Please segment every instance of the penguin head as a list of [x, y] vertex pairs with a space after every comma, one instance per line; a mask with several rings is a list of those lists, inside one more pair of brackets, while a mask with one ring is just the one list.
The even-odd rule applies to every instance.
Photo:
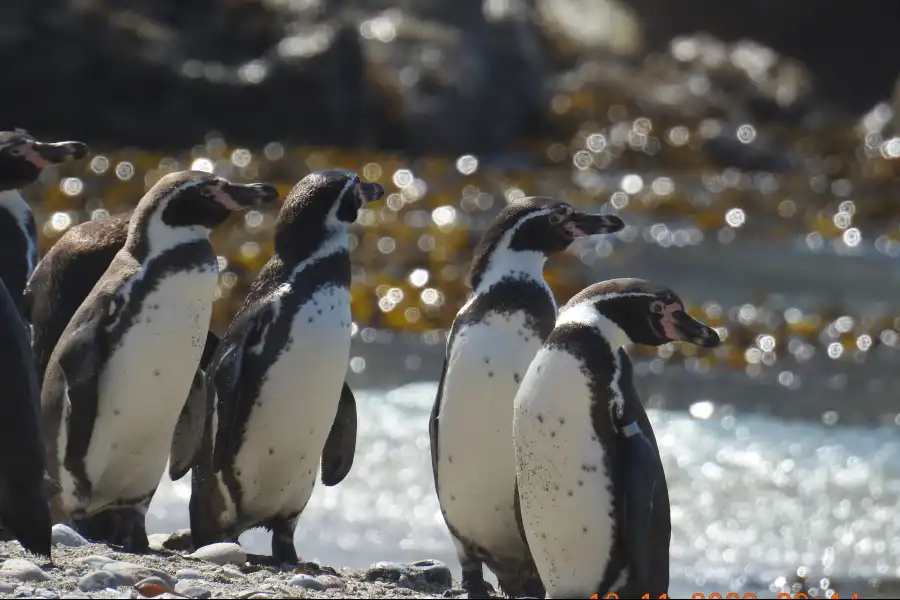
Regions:
[[491, 267], [500, 268], [491, 264], [493, 257], [502, 253], [531, 253], [545, 257], [566, 250], [576, 238], [620, 231], [625, 224], [618, 216], [586, 213], [576, 210], [569, 203], [546, 197], [526, 197], [512, 202], [500, 212], [482, 238], [476, 249], [470, 273], [470, 283], [473, 289], [477, 288], [487, 269]]
[[278, 223], [280, 227], [293, 229], [298, 226], [330, 229], [337, 228], [355, 221], [359, 210], [364, 204], [380, 199], [385, 191], [378, 183], [361, 182], [359, 177], [355, 172], [337, 169], [312, 172], [297, 183], [286, 198], [278, 218]]
[[275, 237], [275, 251], [284, 258], [301, 259], [310, 255], [327, 240], [336, 235], [346, 236], [346, 226], [355, 221], [362, 205], [379, 200], [385, 191], [378, 183], [361, 182], [357, 174], [351, 171], [334, 169], [312, 172], [301, 179], [286, 197], [277, 219]]
[[574, 296], [560, 312], [560, 320], [569, 311], [578, 312], [587, 309], [595, 317], [591, 320], [602, 329], [607, 337], [625, 338], [634, 343], [652, 346], [660, 346], [673, 341], [681, 341], [708, 348], [717, 347], [721, 342], [716, 330], [691, 316], [685, 310], [683, 301], [671, 289], [640, 279], [613, 279], [589, 286]]
[[262, 183], [244, 184], [234, 183], [224, 178], [205, 172], [188, 170], [165, 175], [144, 195], [134, 213], [131, 222], [146, 222], [159, 219], [159, 224], [173, 228], [196, 228], [213, 229], [225, 221], [232, 212], [269, 203], [275, 200], [279, 194], [274, 186]]
[[70, 141], [51, 143], [40, 142], [23, 130], [19, 129], [14, 131], [0, 131], [0, 190], [19, 189], [36, 181], [42, 170], [49, 166], [83, 158], [88, 152], [88, 146], [82, 142]]

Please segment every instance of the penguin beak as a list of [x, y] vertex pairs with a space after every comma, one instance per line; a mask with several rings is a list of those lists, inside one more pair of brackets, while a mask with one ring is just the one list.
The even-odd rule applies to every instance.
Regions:
[[359, 182], [356, 187], [356, 192], [358, 196], [360, 205], [378, 200], [384, 195], [384, 190], [382, 186], [376, 183], [368, 182]]
[[[672, 329], [674, 329], [675, 336], [668, 335], [672, 341], [682, 341], [690, 343], [706, 348], [713, 348], [719, 346], [721, 341], [717, 333], [714, 329], [695, 319], [686, 312], [682, 310], [671, 313], [663, 317], [664, 320], [668, 319], [669, 323], [663, 324], [667, 334], [673, 333]], [[673, 328], [664, 326], [669, 324], [673, 325]]]
[[573, 238], [590, 236], [600, 234], [614, 233], [623, 229], [625, 224], [618, 216], [610, 215], [590, 214], [576, 211], [566, 220], [563, 226], [568, 234]]
[[23, 155], [25, 159], [36, 167], [43, 168], [54, 164], [58, 164], [80, 159], [86, 156], [89, 150], [87, 145], [81, 142], [73, 141], [69, 141], [53, 143], [43, 143], [35, 141], [27, 145]]
[[278, 192], [274, 186], [262, 183], [246, 184], [241, 184], [223, 181], [215, 194], [215, 199], [231, 210], [240, 210], [265, 204], [272, 202], [278, 198]]

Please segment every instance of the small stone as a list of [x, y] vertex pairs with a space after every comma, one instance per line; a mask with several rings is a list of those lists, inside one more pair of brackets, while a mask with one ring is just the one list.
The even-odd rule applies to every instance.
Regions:
[[33, 563], [24, 559], [10, 559], [5, 562], [0, 570], [0, 575], [23, 582], [36, 582], [49, 580], [50, 576]]
[[199, 570], [193, 569], [179, 569], [176, 573], [176, 578], [179, 580], [202, 579], [202, 575]]
[[365, 575], [366, 581], [387, 581], [394, 582], [398, 581], [400, 577], [408, 571], [408, 568], [403, 564], [387, 561], [381, 561], [371, 566], [367, 571]]
[[236, 565], [241, 565], [245, 564], [247, 558], [246, 553], [238, 544], [232, 543], [215, 543], [200, 548], [193, 553], [188, 555], [189, 557], [221, 565], [231, 564]]
[[154, 576], [150, 576], [137, 583], [134, 587], [142, 596], [147, 597], [154, 598], [173, 591], [175, 591], [165, 583], [160, 577]]
[[82, 536], [70, 527], [64, 524], [57, 524], [52, 527], [51, 534], [51, 541], [53, 545], [61, 545], [69, 547], [80, 547], [90, 543]]
[[315, 578], [324, 585], [325, 585], [326, 589], [343, 589], [345, 585], [344, 581], [340, 577], [333, 575], [325, 574], [327, 575], [321, 575]]
[[66, 576], [73, 577], [78, 575], [78, 570], [73, 568], [68, 568], [63, 571]]
[[74, 560], [78, 564], [86, 565], [95, 568], [100, 568], [107, 564], [115, 561], [116, 560], [106, 556], [96, 555], [91, 555], [78, 558]]
[[243, 578], [244, 574], [238, 570], [232, 567], [224, 566], [221, 570], [222, 574], [233, 577], [239, 577]]
[[37, 588], [33, 593], [34, 597], [39, 598], [44, 598], [50, 600], [55, 600], [59, 598], [59, 594], [52, 590], [45, 588]]
[[439, 561], [431, 559], [427, 559], [408, 564], [408, 567], [415, 573], [419, 573], [428, 583], [448, 588], [452, 587], [452, 575], [450, 569], [443, 563]]
[[98, 591], [112, 587], [116, 587], [115, 583], [116, 579], [113, 574], [102, 570], [91, 572], [81, 577], [77, 585], [79, 589], [85, 592], [91, 592]]
[[155, 534], [151, 534], [147, 536], [150, 549], [158, 552], [166, 549], [164, 545], [170, 536], [170, 534], [159, 533]]
[[159, 578], [164, 582], [166, 586], [170, 587], [175, 584], [172, 577], [163, 572], [136, 564], [123, 561], [114, 561], [102, 566], [104, 570], [114, 575], [116, 579], [116, 586], [133, 586], [139, 581], [143, 580], [149, 577], [155, 576]]
[[309, 575], [304, 574], [295, 575], [290, 581], [288, 585], [310, 589], [316, 591], [322, 591], [326, 589], [326, 585]]
[[4, 581], [0, 581], [0, 594], [10, 594], [14, 593], [15, 589], [17, 588], [17, 584], [10, 582]]
[[197, 585], [191, 580], [184, 580], [177, 583], [175, 587], [175, 592], [184, 596], [191, 598], [206, 599], [211, 598], [212, 592], [207, 589]]
[[70, 592], [61, 596], [60, 595], [60, 599], [77, 600], [82, 600], [90, 598], [85, 595], [74, 592]]
[[273, 594], [264, 592], [257, 592], [245, 597], [249, 600], [261, 600], [273, 598], [277, 598], [277, 596]]
[[403, 573], [399, 578], [396, 583], [400, 587], [412, 589], [414, 587], [413, 583], [407, 575]]

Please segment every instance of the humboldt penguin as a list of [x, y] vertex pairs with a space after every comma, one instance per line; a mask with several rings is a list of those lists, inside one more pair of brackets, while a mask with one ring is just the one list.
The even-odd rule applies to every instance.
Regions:
[[687, 314], [681, 299], [670, 289], [640, 279], [617, 279], [594, 284], [573, 297], [560, 312], [554, 328], [530, 364], [514, 401], [513, 434], [523, 527], [538, 570], [550, 598], [581, 598], [613, 592], [622, 597], [660, 597], [668, 592], [669, 576], [670, 510], [663, 466], [646, 416], [634, 387], [630, 361], [622, 348], [631, 343], [659, 346], [675, 340], [711, 349], [721, 342], [715, 330]]

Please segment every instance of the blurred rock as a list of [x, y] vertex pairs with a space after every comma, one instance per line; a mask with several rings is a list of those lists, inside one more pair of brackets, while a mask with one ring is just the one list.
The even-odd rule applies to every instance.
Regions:
[[[6, 82], [0, 105], [7, 126], [23, 126], [35, 132], [115, 144], [163, 148], [191, 146], [215, 128], [244, 144], [259, 144], [274, 140], [317, 145], [374, 146], [414, 153], [508, 153], [510, 142], [551, 134], [558, 82], [577, 75], [578, 65], [603, 58], [629, 87], [608, 90], [595, 80], [598, 91], [646, 97], [657, 89], [652, 61], [638, 61], [647, 29], [658, 57], [666, 57], [671, 35], [702, 30], [731, 34], [719, 9], [695, 28], [682, 33], [655, 22], [687, 8], [661, 8], [659, 0], [490, 0], [445, 4], [433, 0], [262, 1], [230, 2], [203, 0], [187, 4], [173, 0], [36, 0], [0, 6], [0, 57], [7, 57]], [[729, 116], [803, 118], [813, 79], [820, 83], [829, 74], [814, 71], [811, 78], [800, 64], [753, 42], [739, 42], [729, 47], [708, 35], [680, 39], [680, 52], [694, 55], [676, 70], [676, 87], [694, 86], [701, 112], [711, 104], [724, 106]], [[771, 9], [773, 22], [757, 24], [760, 39], [809, 15], [805, 11], [782, 3]], [[870, 30], [846, 28], [839, 51], [853, 53], [854, 39], [872, 37]], [[894, 68], [888, 60], [865, 60], [864, 72]], [[864, 11], [852, 4], [834, 12]], [[675, 65], [666, 59], [663, 74]], [[710, 57], [725, 57], [711, 65]]]

